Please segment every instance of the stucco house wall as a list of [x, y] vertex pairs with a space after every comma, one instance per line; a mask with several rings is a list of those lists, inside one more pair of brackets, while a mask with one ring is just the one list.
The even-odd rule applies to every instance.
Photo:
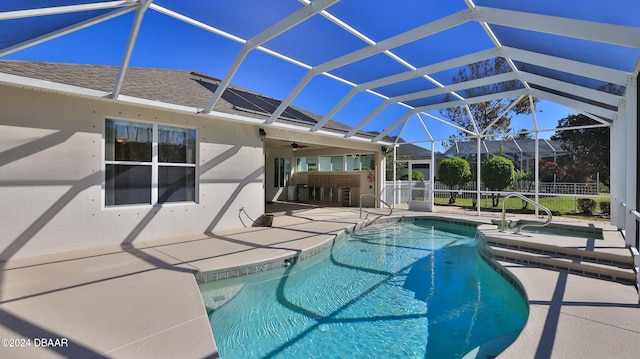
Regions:
[[[175, 237], [241, 227], [248, 221], [238, 215], [242, 207], [251, 218], [258, 218], [264, 211], [264, 161], [263, 148], [255, 125], [232, 122], [199, 115], [128, 104], [107, 99], [97, 99], [9, 85], [0, 85], [0, 197], [0, 261], [102, 246], [133, 244], [148, 240]], [[146, 122], [197, 129], [196, 202], [169, 203], [161, 205], [138, 205], [104, 206], [104, 143], [105, 119]]]

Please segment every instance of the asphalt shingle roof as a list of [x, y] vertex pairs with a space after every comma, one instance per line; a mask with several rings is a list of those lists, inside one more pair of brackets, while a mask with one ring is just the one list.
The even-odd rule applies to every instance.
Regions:
[[[221, 80], [194, 71], [131, 67], [127, 69], [120, 93], [127, 96], [196, 108], [202, 108], [208, 103]], [[108, 92], [112, 92], [120, 68], [113, 66], [73, 64], [64, 63], [0, 60], [0, 72], [84, 88]], [[222, 95], [222, 99], [215, 104], [214, 111], [261, 119], [266, 119], [281, 104], [280, 100], [261, 95], [236, 86], [229, 86]], [[304, 110], [289, 106], [277, 121], [309, 128], [317, 123], [322, 117]], [[352, 128], [331, 119], [323, 129], [344, 134]], [[372, 134], [359, 132], [360, 136], [373, 138]]]

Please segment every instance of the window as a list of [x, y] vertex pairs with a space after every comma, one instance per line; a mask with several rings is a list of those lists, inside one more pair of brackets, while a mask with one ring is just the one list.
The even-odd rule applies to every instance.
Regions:
[[296, 172], [317, 171], [350, 171], [371, 170], [375, 169], [375, 154], [347, 154], [349, 155], [341, 156], [300, 157], [296, 158]]
[[195, 202], [196, 196], [196, 129], [187, 129], [151, 124], [107, 119], [105, 126], [105, 205], [150, 204], [186, 201]]
[[296, 159], [296, 172], [304, 172], [308, 171], [308, 158], [306, 157], [300, 157]]
[[291, 162], [290, 158], [275, 158], [274, 163], [274, 169], [275, 167], [274, 176], [274, 187], [284, 187], [288, 184], [290, 176], [291, 170]]
[[321, 156], [318, 159], [318, 171], [331, 171], [331, 157], [327, 157]]
[[331, 159], [331, 170], [334, 171], [342, 171], [344, 168], [344, 156], [332, 156]]
[[375, 170], [375, 155], [373, 154], [369, 154], [365, 155], [360, 155], [360, 160], [361, 166], [360, 170]]

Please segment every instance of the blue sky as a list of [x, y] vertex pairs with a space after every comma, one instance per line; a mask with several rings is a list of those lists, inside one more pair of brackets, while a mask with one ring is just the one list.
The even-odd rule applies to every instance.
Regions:
[[[154, 11], [147, 11], [129, 66], [195, 70], [221, 79], [242, 47], [239, 43], [206, 32]], [[133, 15], [131, 13], [3, 57], [7, 59], [17, 59], [120, 66]], [[304, 75], [305, 69], [259, 51], [252, 51], [231, 82], [273, 98], [284, 99]], [[334, 57], [363, 47], [363, 42], [354, 38], [329, 47], [320, 45], [339, 35], [339, 31], [335, 29], [320, 33], [314, 32], [314, 22], [327, 22], [323, 17], [317, 17], [265, 45], [271, 49], [285, 51], [296, 59], [315, 66]], [[421, 61], [439, 61], [492, 46], [483, 35], [454, 42], [452, 38], [459, 39], [468, 33], [464, 27], [478, 26], [475, 22], [398, 48], [393, 51], [417, 66], [425, 66]], [[324, 116], [352, 87], [318, 74], [292, 104]], [[420, 16], [408, 16], [404, 22], [401, 11], [383, 1], [376, 0], [385, 9], [368, 12], [369, 20], [353, 24], [373, 39], [380, 40], [393, 34], [380, 30], [402, 32], [417, 26]], [[277, 12], [258, 12], [262, 18], [239, 27], [238, 22], [249, 1], [236, 4], [219, 23], [220, 28], [245, 37], [253, 36], [260, 31], [260, 21], [272, 21]], [[383, 99], [368, 93], [361, 93], [334, 116], [335, 120], [353, 126], [382, 103]], [[539, 128], [554, 128], [560, 119], [575, 111], [548, 101], [540, 101], [537, 112]], [[394, 104], [376, 117], [364, 130], [379, 131], [409, 110]], [[402, 71], [402, 67], [381, 54], [362, 61], [368, 70], [375, 68], [375, 76], [386, 70], [391, 74]], [[371, 71], [358, 72], [364, 67], [346, 66], [333, 73], [358, 82], [366, 82], [372, 75]], [[402, 134], [403, 139], [410, 142], [424, 140], [427, 135], [415, 116]], [[460, 9], [465, 6], [463, 1], [447, 3], [451, 8], [428, 9], [429, 3], [417, 1], [416, 6], [424, 7], [434, 18]], [[429, 129], [435, 138], [446, 138], [455, 131], [442, 124], [427, 120]], [[533, 129], [532, 116], [521, 116], [513, 120], [513, 130]], [[332, 14], [347, 16], [357, 10], [357, 3], [332, 7]], [[289, 6], [293, 12], [299, 3], [270, 0], [264, 3], [264, 8]], [[375, 21], [391, 20], [392, 27], [371, 26], [377, 22], [371, 20], [382, 13], [386, 16]], [[198, 8], [191, 8], [192, 16], [198, 16]], [[540, 135], [547, 139], [554, 132], [545, 132]], [[447, 81], [445, 73], [439, 81]], [[440, 141], [436, 141], [436, 149], [440, 148]], [[224, 2], [213, 2], [222, 6]], [[398, 134], [399, 128], [391, 133]], [[352, 19], [365, 19], [361, 16]], [[429, 50], [436, 48], [441, 52]]]

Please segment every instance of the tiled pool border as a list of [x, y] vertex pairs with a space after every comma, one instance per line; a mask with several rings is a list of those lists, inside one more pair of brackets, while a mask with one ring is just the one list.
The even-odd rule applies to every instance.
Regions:
[[335, 238], [326, 241], [312, 248], [302, 251], [296, 255], [286, 255], [263, 262], [248, 264], [244, 266], [204, 272], [198, 272], [195, 274], [197, 285], [201, 284], [243, 276], [258, 273], [269, 270], [281, 268], [286, 265], [287, 261], [292, 261], [293, 263], [307, 259], [325, 251], [342, 239], [348, 234], [355, 230], [359, 229], [363, 223], [359, 223], [352, 228], [345, 229], [336, 234]]

